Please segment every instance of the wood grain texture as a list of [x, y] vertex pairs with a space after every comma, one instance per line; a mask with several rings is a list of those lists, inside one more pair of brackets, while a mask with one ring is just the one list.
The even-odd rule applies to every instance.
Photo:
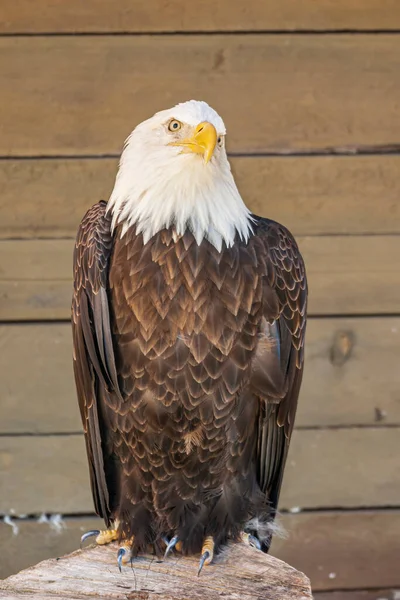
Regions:
[[[355, 318], [351, 319], [310, 319], [306, 339], [306, 364], [298, 414], [296, 422], [297, 426], [318, 426], [400, 424], [400, 383], [397, 379], [400, 375], [396, 366], [397, 358], [400, 354], [400, 318]], [[349, 339], [348, 352], [341, 352], [341, 341], [345, 344]]]
[[0, 320], [53, 320], [68, 319], [70, 315], [69, 309], [71, 294], [71, 282], [67, 280], [63, 281], [57, 280], [52, 282], [46, 281], [45, 285], [39, 281], [23, 281], [0, 281]]
[[[397, 505], [400, 491], [400, 469], [396, 449], [398, 445], [399, 428], [336, 429], [334, 430], [296, 430], [293, 436], [283, 486], [280, 508], [294, 508], [381, 506]], [[39, 514], [43, 512], [65, 513], [70, 514], [92, 512], [93, 506], [89, 485], [87, 465], [83, 436], [79, 435], [53, 436], [5, 436], [0, 438], [0, 514]]]
[[332, 430], [296, 430], [293, 435], [283, 484], [280, 508], [302, 507], [306, 508], [329, 507], [392, 506], [397, 506], [400, 490], [400, 464], [395, 449], [398, 444], [400, 428], [355, 428]]
[[193, 97], [207, 100], [224, 117], [228, 130], [228, 150], [241, 153], [307, 151], [311, 149], [348, 148], [397, 144], [400, 137], [400, 114], [398, 110], [400, 91], [400, 36], [389, 34], [380, 36], [357, 35], [306, 35], [152, 36], [4, 37], [0, 39], [0, 113], [2, 117], [0, 155], [13, 156], [74, 155], [120, 153], [124, 140], [136, 124], [159, 110]]
[[[296, 427], [373, 425], [380, 426], [400, 424], [400, 373], [398, 367], [398, 357], [400, 353], [400, 318], [356, 318], [352, 319], [309, 319], [306, 342], [306, 366], [296, 420]], [[72, 351], [71, 328], [69, 323], [39, 324], [12, 324], [0, 326], [0, 353], [8, 359], [0, 363], [0, 380], [3, 384], [0, 399], [0, 434], [27, 433], [72, 433], [81, 431], [81, 425], [72, 371]], [[335, 360], [333, 354], [336, 342], [343, 333], [352, 340], [351, 353], [342, 361]]]
[[0, 514], [40, 514], [46, 512], [58, 513], [93, 512], [83, 435], [74, 435], [70, 436], [22, 437], [0, 437], [0, 489], [2, 500], [0, 504]]
[[183, 598], [217, 600], [222, 596], [228, 600], [262, 598], [273, 600], [311, 600], [311, 587], [307, 577], [281, 561], [243, 544], [230, 545], [201, 576], [197, 577], [198, 557], [181, 557], [179, 561], [170, 556], [166, 561], [155, 561], [153, 556], [147, 554], [135, 560], [134, 574], [128, 565], [119, 574], [116, 562], [117, 544], [103, 547], [93, 547], [80, 550], [56, 560], [49, 560], [9, 578], [0, 585], [0, 597], [10, 600], [21, 598], [41, 598], [51, 596], [69, 600], [84, 599], [95, 594], [97, 598], [121, 600], [137, 599], [148, 600], [179, 600]]
[[309, 314], [361, 314], [374, 314], [397, 313], [400, 308], [398, 289], [400, 282], [400, 271], [398, 267], [398, 259], [400, 247], [400, 238], [396, 236], [371, 236], [358, 237], [344, 236], [297, 238], [305, 261], [310, 288]]
[[[390, 590], [377, 591], [380, 586], [400, 586], [397, 564], [397, 553], [400, 530], [400, 510], [381, 510], [383, 511], [327, 512], [302, 513], [294, 515], [282, 515], [279, 520], [290, 536], [286, 539], [275, 538], [271, 554], [283, 560], [291, 560], [293, 565], [307, 573], [311, 580], [313, 590], [324, 590], [313, 595], [316, 600], [399, 600]], [[64, 518], [60, 531], [50, 524], [15, 520], [19, 532], [15, 536], [10, 526], [0, 522], [0, 578], [4, 578], [45, 559], [59, 557], [78, 548], [80, 537], [85, 530], [102, 527], [102, 520], [94, 518]], [[115, 552], [111, 557], [107, 569], [111, 572], [115, 565]], [[362, 587], [377, 589], [373, 592], [355, 590]], [[343, 590], [339, 592], [328, 591], [337, 589]]]
[[[312, 157], [231, 157], [231, 163], [236, 181], [244, 199], [252, 211], [262, 216], [267, 216], [284, 224], [296, 235], [400, 233], [400, 181], [398, 175], [400, 168], [400, 156], [362, 156], [348, 157], [316, 156]], [[59, 160], [33, 159], [0, 161], [0, 210], [2, 217], [0, 225], [0, 238], [45, 238], [74, 237], [79, 223], [87, 209], [101, 198], [108, 199], [114, 183], [118, 159], [79, 159]]]
[[[283, 522], [289, 533], [289, 538], [285, 540], [274, 537], [271, 552], [283, 560], [288, 561], [299, 570], [306, 569], [311, 580], [313, 591], [334, 589], [339, 590], [363, 588], [395, 587], [400, 585], [400, 579], [398, 567], [398, 541], [400, 533], [400, 511], [396, 510], [339, 513], [341, 512], [323, 512], [316, 514], [285, 515]], [[350, 596], [336, 595], [331, 600], [352, 600]], [[366, 597], [353, 600], [375, 600], [389, 596]]]
[[[400, 271], [398, 267], [398, 257], [400, 253], [400, 236], [376, 236], [314, 236], [297, 238], [306, 265], [309, 283], [309, 315], [384, 314], [399, 313], [400, 305], [398, 290], [400, 286]], [[72, 287], [72, 240], [12, 240], [0, 242], [0, 320], [12, 320], [69, 319]]]
[[0, 362], [0, 379], [2, 383], [2, 392], [0, 398], [0, 410], [1, 416], [0, 433], [40, 433], [77, 432], [81, 431], [81, 423], [74, 382], [72, 366], [72, 344], [71, 327], [69, 323], [63, 324], [33, 324], [0, 326], [0, 354], [8, 358]]
[[127, 32], [223, 31], [266, 30], [334, 30], [353, 29], [357, 30], [400, 29], [400, 17], [399, 6], [396, 0], [364, 0], [361, 7], [357, 0], [319, 0], [318, 4], [312, 1], [284, 0], [278, 3], [274, 0], [259, 0], [244, 4], [238, 0], [223, 0], [216, 3], [211, 0], [200, 0], [190, 5], [183, 0], [156, 0], [146, 3], [139, 0], [119, 0], [117, 4], [111, 0], [68, 0], [38, 0], [33, 11], [30, 0], [17, 0], [3, 6], [0, 33], [23, 33]]

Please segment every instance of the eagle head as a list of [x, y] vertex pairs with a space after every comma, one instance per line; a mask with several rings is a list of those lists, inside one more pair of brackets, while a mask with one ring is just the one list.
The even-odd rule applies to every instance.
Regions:
[[170, 109], [159, 112], [136, 127], [126, 141], [121, 157], [118, 174], [108, 207], [113, 216], [113, 227], [122, 223], [121, 232], [123, 236], [129, 227], [135, 226], [138, 233], [142, 233], [144, 244], [159, 231], [165, 228], [174, 227], [177, 235], [182, 235], [188, 230], [192, 232], [199, 245], [206, 238], [220, 251], [224, 242], [228, 247], [233, 244], [237, 235], [246, 241], [251, 233], [251, 214], [245, 205], [234, 182], [225, 148], [226, 129], [222, 118], [205, 102], [191, 100], [177, 105]]

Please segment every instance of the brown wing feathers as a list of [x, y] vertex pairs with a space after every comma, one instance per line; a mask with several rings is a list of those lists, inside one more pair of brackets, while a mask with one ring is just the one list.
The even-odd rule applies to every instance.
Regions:
[[[284, 469], [296, 412], [298, 396], [302, 377], [306, 315], [307, 285], [304, 265], [298, 248], [292, 236], [285, 228], [274, 222], [266, 219], [259, 219], [257, 232], [265, 247], [267, 260], [264, 290], [264, 317], [266, 321], [264, 336], [272, 338], [276, 345], [276, 363], [271, 365], [271, 352], [264, 362], [260, 354], [261, 340], [255, 358], [255, 365], [264, 365], [264, 395], [262, 388], [262, 376], [258, 375], [259, 382], [258, 389], [261, 397], [268, 400], [261, 410], [258, 431], [258, 470], [261, 488], [266, 491], [274, 513], [277, 506]], [[275, 394], [271, 394], [271, 377], [275, 374]], [[281, 396], [278, 404], [273, 403], [273, 396]], [[265, 549], [269, 548], [270, 538], [264, 544]], [[277, 361], [280, 367], [277, 372]]]
[[111, 512], [109, 491], [105, 473], [109, 470], [109, 457], [105, 453], [107, 433], [102, 412], [101, 400], [104, 395], [113, 393], [119, 395], [116, 369], [111, 335], [107, 293], [108, 264], [112, 246], [112, 238], [110, 228], [110, 219], [105, 215], [106, 202], [99, 202], [90, 209], [83, 219], [78, 232], [74, 252], [74, 289], [72, 305], [72, 318], [74, 357], [74, 370], [89, 462], [90, 476], [96, 511], [108, 521]]

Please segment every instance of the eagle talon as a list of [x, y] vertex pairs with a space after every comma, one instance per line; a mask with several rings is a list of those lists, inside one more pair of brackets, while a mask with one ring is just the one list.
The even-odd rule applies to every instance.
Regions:
[[202, 554], [199, 562], [199, 566], [197, 575], [199, 576], [203, 568], [204, 564], [206, 564], [206, 560], [208, 565], [209, 561], [210, 554], [208, 550]]
[[120, 573], [122, 573], [122, 562], [123, 558], [127, 553], [126, 549], [123, 547], [121, 547], [118, 551], [117, 557], [117, 561]]
[[175, 547], [179, 540], [178, 541], [178, 536], [174, 536], [168, 543], [164, 554], [164, 560], [166, 559], [171, 550]]
[[249, 535], [249, 542], [250, 546], [255, 547], [257, 550], [262, 551], [261, 544], [258, 538], [252, 535]]
[[81, 536], [80, 544], [82, 549], [82, 545], [89, 537], [96, 537], [95, 542], [98, 545], [105, 545], [117, 540], [119, 538], [119, 534], [117, 530], [117, 524], [114, 529], [100, 530], [92, 530], [88, 531]]
[[100, 530], [89, 530], [81, 536], [80, 543], [81, 550], [84, 542], [91, 537], [97, 536], [100, 535]]
[[200, 558], [198, 571], [197, 575], [199, 576], [202, 570], [204, 565], [209, 565], [212, 561], [214, 556], [214, 552], [215, 544], [212, 536], [208, 536], [205, 540], [203, 544], [201, 557]]
[[255, 548], [260, 551], [262, 550], [260, 541], [257, 537], [249, 533], [245, 532], [243, 532], [241, 536], [243, 542], [250, 546]]

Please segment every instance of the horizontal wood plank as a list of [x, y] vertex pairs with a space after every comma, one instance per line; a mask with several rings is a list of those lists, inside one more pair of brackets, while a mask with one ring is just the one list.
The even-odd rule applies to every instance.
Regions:
[[295, 508], [382, 506], [397, 506], [400, 490], [400, 465], [396, 451], [400, 433], [400, 428], [355, 428], [332, 430], [296, 430], [292, 438], [283, 484], [280, 508]]
[[[272, 546], [271, 553], [304, 572], [310, 577], [313, 591], [334, 589], [338, 590], [400, 586], [400, 578], [398, 568], [398, 541], [400, 533], [400, 511], [396, 510], [341, 513], [337, 512], [323, 512], [316, 514], [283, 515], [282, 520], [289, 534], [289, 538], [285, 540], [275, 537]], [[354, 600], [395, 600], [396, 596], [358, 596]], [[353, 600], [349, 594], [342, 596], [340, 591], [332, 600]], [[329, 600], [322, 596], [321, 600]]]
[[[397, 504], [400, 491], [400, 470], [396, 450], [400, 428], [361, 428], [335, 430], [296, 430], [292, 442], [282, 491], [281, 508], [353, 507], [366, 506], [388, 506]], [[79, 435], [55, 436], [5, 436], [0, 438], [0, 479], [2, 486], [0, 497], [0, 513], [33, 514], [45, 512], [65, 513], [70, 514], [91, 512], [93, 508], [88, 479], [88, 471], [83, 436]]]
[[[8, 358], [0, 363], [0, 381], [2, 381], [2, 393], [0, 397], [0, 412], [2, 416], [0, 426], [0, 433], [68, 433], [81, 431], [81, 421], [76, 396], [72, 364], [72, 342], [71, 327], [69, 323], [62, 324], [33, 324], [0, 326], [0, 353]], [[24, 377], [20, 377], [23, 370]]]
[[0, 33], [50, 33], [103, 32], [107, 33], [126, 32], [226, 31], [267, 30], [357, 30], [400, 29], [400, 12], [397, 0], [363, 0], [362, 7], [357, 0], [319, 0], [317, 4], [312, 1], [284, 0], [278, 3], [274, 0], [254, 1], [245, 5], [238, 0], [223, 0], [216, 3], [211, 0], [201, 0], [189, 5], [183, 0], [155, 0], [147, 3], [140, 0], [120, 0], [116, 3], [111, 0], [68, 0], [38, 0], [33, 11], [30, 0], [17, 0], [4, 6], [0, 23]]
[[72, 436], [20, 437], [0, 437], [0, 458], [1, 490], [0, 514], [15, 514], [68, 513], [87, 513], [93, 511], [83, 435], [70, 435]]
[[[245, 201], [254, 213], [282, 222], [297, 235], [346, 234], [375, 234], [400, 233], [400, 181], [398, 175], [400, 168], [400, 156], [362, 156], [348, 157], [316, 156], [312, 157], [231, 157], [231, 164], [239, 188]], [[0, 226], [0, 238], [43, 238], [74, 237], [82, 216], [91, 205], [101, 198], [108, 199], [113, 186], [117, 168], [118, 159], [79, 159], [59, 160], [0, 160], [0, 211], [2, 215]]]
[[[400, 353], [400, 318], [357, 318], [353, 319], [310, 319], [307, 332], [306, 349], [306, 366], [296, 422], [296, 427], [311, 427], [370, 425], [382, 426], [400, 424], [400, 404], [399, 400], [400, 374], [398, 367], [398, 357]], [[0, 399], [0, 434], [27, 433], [70, 433], [81, 431], [80, 417], [76, 400], [72, 366], [72, 349], [71, 328], [69, 324], [13, 324], [0, 326], [0, 353], [8, 359], [0, 363], [0, 380], [3, 384]], [[334, 354], [337, 343], [346, 334], [351, 343], [351, 351], [348, 357], [342, 360]]]
[[150, 36], [0, 37], [0, 113], [2, 117], [0, 155], [13, 156], [76, 155], [119, 153], [124, 140], [136, 124], [159, 110], [192, 97], [205, 99], [219, 111], [228, 126], [228, 150], [241, 153], [307, 151], [311, 149], [348, 148], [397, 144], [400, 137], [400, 114], [398, 110], [400, 91], [400, 36], [389, 34], [380, 36], [357, 35], [310, 35]]
[[[323, 512], [281, 516], [280, 521], [289, 534], [288, 539], [274, 539], [271, 553], [301, 570], [309, 575], [314, 590], [322, 590], [314, 596], [316, 600], [398, 600], [390, 590], [377, 591], [379, 587], [400, 586], [397, 565], [397, 552], [400, 533], [400, 510], [389, 511], [341, 512]], [[52, 522], [39, 523], [32, 521], [15, 521], [19, 533], [14, 534], [11, 526], [0, 522], [0, 551], [2, 558], [0, 565], [0, 578], [6, 577], [41, 560], [61, 556], [78, 548], [80, 536], [87, 530], [103, 527], [102, 520], [94, 518], [64, 518], [61, 529], [57, 529]], [[376, 592], [352, 591], [359, 587], [375, 588]], [[115, 564], [110, 563], [109, 569], [117, 568]], [[328, 592], [339, 588], [341, 592]]]
[[43, 284], [39, 281], [0, 281], [0, 320], [58, 320], [70, 318], [70, 302], [72, 294], [71, 282], [67, 280], [63, 281], [58, 280], [51, 282], [47, 281]]
[[[398, 291], [400, 287], [400, 271], [398, 267], [398, 257], [400, 253], [400, 236], [356, 236], [298, 237], [298, 242], [306, 263], [310, 290], [309, 315], [377, 314], [398, 313], [400, 309], [400, 301]], [[0, 242], [0, 320], [70, 319], [70, 312], [73, 240], [11, 240]]]

